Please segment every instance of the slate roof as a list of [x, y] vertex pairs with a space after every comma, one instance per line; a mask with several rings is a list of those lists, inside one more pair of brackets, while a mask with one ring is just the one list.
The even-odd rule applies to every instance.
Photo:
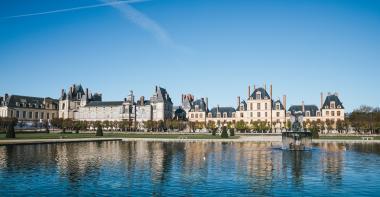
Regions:
[[195, 106], [198, 106], [200, 111], [208, 112], [207, 111], [209, 110], [205, 108], [207, 107], [206, 104], [206, 103], [204, 99], [198, 99], [194, 101], [193, 102], [191, 106], [191, 110], [194, 111], [195, 111]]
[[223, 115], [226, 111], [227, 115], [227, 117], [230, 117], [228, 118], [232, 117], [232, 113], [237, 111], [234, 109], [236, 108], [230, 107], [215, 107], [211, 109], [210, 112], [211, 113], [213, 118], [216, 118], [217, 116], [217, 112], [220, 112], [221, 116], [222, 118], [223, 116]]
[[160, 102], [167, 102], [172, 103], [172, 101], [166, 89], [161, 87], [156, 87], [157, 101]]
[[247, 109], [247, 104], [243, 99], [240, 103], [240, 106], [237, 106], [236, 111], [240, 111], [240, 107], [243, 106], [243, 110], [246, 111]]
[[[267, 91], [263, 88], [259, 88], [255, 89], [251, 95], [252, 98], [255, 99], [263, 99], [267, 98], [265, 99], [270, 99], [270, 97]], [[255, 98], [257, 97], [257, 93], [260, 92], [261, 94], [261, 98]]]
[[[310, 116], [317, 116], [317, 111], [318, 113], [319, 109], [316, 105], [304, 105], [305, 109], [305, 112], [308, 111], [310, 111]], [[301, 112], [302, 110], [302, 105], [294, 105], [290, 107], [288, 111], [292, 113], [290, 114], [295, 114], [297, 112]], [[304, 113], [303, 114], [305, 117], [305, 113]]]
[[106, 107], [121, 106], [123, 103], [123, 101], [107, 101], [103, 102], [99, 101], [93, 101], [89, 102], [86, 106], [87, 107]]
[[[5, 97], [1, 97], [3, 98], [3, 102], [0, 105], [3, 106], [12, 107], [25, 108], [40, 108], [40, 104], [44, 104], [44, 99], [51, 100], [53, 105], [55, 105], [58, 110], [58, 100], [50, 98], [50, 97], [43, 98], [39, 97], [22, 96], [18, 95], [10, 95], [6, 100]], [[17, 107], [16, 103], [20, 103], [19, 107], [18, 105]], [[25, 103], [27, 105], [24, 107], [25, 106], [21, 105]], [[31, 104], [31, 106], [28, 105]]]
[[[144, 102], [143, 106], [148, 105], [150, 105], [151, 101], [150, 103], [150, 100], [144, 100]], [[136, 103], [137, 106], [142, 106], [141, 103], [141, 101], [139, 100], [137, 100]]]
[[272, 101], [273, 104], [272, 109], [276, 110], [276, 106], [279, 102], [280, 106], [280, 110], [284, 110], [284, 107], [281, 101], [279, 100], [275, 100], [277, 101]]
[[342, 103], [338, 97], [339, 96], [334, 95], [330, 95], [328, 96], [327, 96], [323, 105], [323, 109], [330, 109], [330, 102], [335, 101], [335, 104], [336, 108], [344, 109], [344, 107]]

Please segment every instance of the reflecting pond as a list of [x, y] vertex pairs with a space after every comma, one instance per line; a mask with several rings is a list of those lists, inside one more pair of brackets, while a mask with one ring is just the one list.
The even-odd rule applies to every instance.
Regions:
[[171, 195], [184, 196], [228, 196], [232, 195], [245, 196], [259, 195], [272, 196], [337, 196], [343, 194], [347, 196], [356, 196], [360, 195], [375, 196], [380, 193], [380, 144], [369, 144], [322, 143], [314, 144], [313, 150], [302, 152], [282, 151], [279, 144], [247, 142], [238, 143], [208, 142], [188, 142], [184, 143], [164, 142], [115, 142], [102, 142], [0, 146], [0, 194], [24, 195], [28, 194], [41, 195], [87, 195], [96, 194], [100, 195], [157, 196], [167, 196]]

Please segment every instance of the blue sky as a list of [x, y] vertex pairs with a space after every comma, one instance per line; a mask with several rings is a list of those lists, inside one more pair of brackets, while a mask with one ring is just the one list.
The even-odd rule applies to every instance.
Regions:
[[[319, 92], [338, 92], [345, 106], [349, 111], [363, 104], [379, 106], [380, 96], [379, 86], [380, 80], [380, 1], [370, 0], [351, 1], [317, 0], [298, 1], [286, 0], [155, 0], [130, 3], [115, 3], [111, 1], [83, 0], [0, 0], [0, 94], [8, 93], [25, 95], [59, 97], [60, 89], [66, 88], [73, 83], [80, 83], [94, 91], [102, 92], [104, 100], [120, 100], [126, 96], [131, 88], [139, 96], [151, 96], [155, 85], [166, 87], [177, 106], [182, 93], [191, 93], [198, 97], [209, 97], [210, 105], [235, 106], [237, 95], [247, 98], [247, 85], [273, 84], [274, 99], [284, 94], [288, 95], [288, 104], [300, 104], [303, 99], [306, 104], [319, 104]], [[63, 9], [69, 10], [55, 13], [25, 16], [22, 15], [48, 12]]]

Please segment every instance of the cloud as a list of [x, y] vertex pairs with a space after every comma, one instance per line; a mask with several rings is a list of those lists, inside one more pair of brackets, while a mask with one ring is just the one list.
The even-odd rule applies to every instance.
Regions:
[[[165, 45], [170, 47], [175, 48], [183, 52], [189, 52], [190, 50], [186, 47], [176, 44], [164, 28], [158, 24], [158, 23], [141, 12], [137, 10], [131, 6], [127, 4], [110, 4], [113, 8], [117, 9], [123, 16], [133, 23], [145, 30], [149, 32], [160, 42]], [[103, 0], [103, 2], [109, 3], [114, 2], [118, 2], [118, 0]]]
[[55, 10], [43, 12], [38, 12], [34, 13], [17, 15], [3, 17], [0, 19], [11, 19], [27, 17], [34, 16], [51, 14], [58, 13], [73, 11], [81, 10], [86, 9], [102, 7], [117, 5], [124, 4], [129, 4], [143, 2], [148, 1], [150, 0], [119, 0], [117, 1], [107, 1], [103, 3], [85, 6], [81, 6], [77, 7], [62, 9]]

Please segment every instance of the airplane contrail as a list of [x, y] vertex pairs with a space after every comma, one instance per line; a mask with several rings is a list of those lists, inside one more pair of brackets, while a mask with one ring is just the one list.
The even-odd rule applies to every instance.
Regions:
[[118, 1], [113, 1], [97, 4], [85, 6], [75, 7], [71, 8], [61, 9], [49, 11], [41, 12], [26, 14], [16, 15], [3, 17], [0, 19], [10, 19], [26, 17], [33, 16], [44, 15], [49, 14], [66, 12], [80, 10], [93, 8], [109, 6], [111, 5], [126, 4], [138, 3], [140, 2], [151, 1], [149, 0], [122, 0]]

